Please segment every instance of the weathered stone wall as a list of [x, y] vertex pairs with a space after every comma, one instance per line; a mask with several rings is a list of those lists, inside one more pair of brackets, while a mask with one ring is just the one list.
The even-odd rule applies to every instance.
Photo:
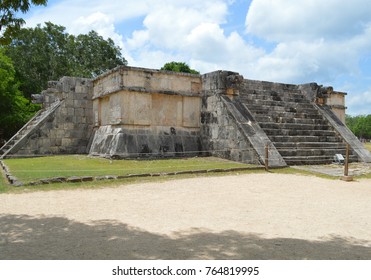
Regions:
[[94, 99], [102, 97], [124, 89], [134, 91], [153, 93], [189, 95], [192, 96], [200, 96], [202, 87], [200, 75], [189, 74], [185, 73], [176, 73], [172, 72], [141, 68], [122, 66], [120, 66], [106, 73], [94, 80], [93, 100]]
[[345, 109], [346, 111], [345, 102], [345, 97], [346, 93], [342, 92], [334, 91], [332, 91], [329, 95], [326, 101], [326, 105], [328, 105], [337, 117], [345, 124]]
[[202, 145], [204, 150], [209, 152], [210, 155], [241, 162], [258, 164], [259, 160], [258, 156], [252, 146], [238, 127], [235, 121], [230, 117], [227, 109], [222, 101], [220, 96], [216, 95], [209, 96], [205, 96], [203, 102], [201, 119], [202, 127], [201, 125]]
[[344, 92], [334, 91], [332, 87], [324, 87], [319, 85], [315, 83], [308, 84], [304, 84], [299, 86], [299, 88], [306, 98], [310, 101], [321, 106], [325, 105], [329, 107], [329, 108], [341, 122], [345, 124], [346, 107], [345, 104], [345, 96], [348, 94]]
[[201, 151], [200, 137], [201, 79], [199, 75], [194, 75], [129, 67], [120, 67], [94, 80], [94, 94], [93, 99], [94, 123], [96, 130], [89, 154], [107, 156], [119, 158], [126, 157], [173, 156], [196, 155]]
[[61, 101], [60, 106], [51, 114], [36, 128], [31, 132], [25, 144], [16, 154], [21, 155], [65, 154], [86, 153], [91, 135], [93, 130], [93, 109], [91, 97], [92, 95], [92, 83], [90, 79], [63, 77], [59, 82], [50, 82], [47, 90], [42, 93], [44, 110], [48, 108], [56, 101]]
[[259, 157], [249, 141], [241, 130], [236, 122], [231, 116], [222, 99], [222, 95], [234, 96], [238, 96], [243, 77], [236, 73], [224, 71], [215, 72], [203, 75], [204, 96], [202, 102], [201, 125], [202, 145], [204, 150], [209, 152], [211, 155], [241, 162], [259, 164]]

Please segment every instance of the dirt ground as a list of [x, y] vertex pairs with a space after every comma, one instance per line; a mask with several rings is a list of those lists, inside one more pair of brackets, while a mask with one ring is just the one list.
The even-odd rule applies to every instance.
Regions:
[[0, 259], [371, 259], [371, 179], [350, 182], [323, 179], [309, 176], [274, 174], [267, 173], [218, 177], [209, 177], [175, 180], [165, 182], [147, 183], [100, 189], [55, 191], [0, 195]]

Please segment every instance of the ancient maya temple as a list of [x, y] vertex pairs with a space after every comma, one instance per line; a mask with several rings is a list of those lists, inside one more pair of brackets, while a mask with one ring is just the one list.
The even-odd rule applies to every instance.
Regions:
[[344, 100], [345, 93], [334, 91], [331, 87], [325, 88], [314, 83], [299, 85], [286, 84], [249, 80], [235, 72], [221, 71], [198, 75], [131, 67], [120, 66], [94, 79], [64, 77], [59, 81], [49, 82], [49, 88], [35, 97], [44, 107], [23, 128], [0, 149], [0, 158], [57, 154], [87, 154], [113, 158], [146, 158], [211, 155], [241, 162], [258, 164], [264, 161], [266, 144], [269, 148], [269, 166], [274, 167], [303, 164], [322, 164], [332, 162], [336, 154], [345, 154], [346, 142], [351, 146], [351, 161], [371, 162], [371, 155], [344, 124], [345, 113]]

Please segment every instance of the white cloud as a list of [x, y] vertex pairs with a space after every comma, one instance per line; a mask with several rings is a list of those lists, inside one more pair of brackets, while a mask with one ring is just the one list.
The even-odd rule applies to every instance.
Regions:
[[[68, 32], [74, 34], [86, 33], [93, 29], [106, 38], [111, 37], [124, 51], [123, 52], [129, 63], [137, 65], [143, 61], [143, 67], [150, 67], [150, 65], [159, 65], [152, 60], [159, 61], [169, 58], [178, 58], [184, 61], [190, 59], [189, 51], [186, 47], [187, 36], [200, 25], [207, 23], [219, 25], [224, 22], [229, 9], [226, 0], [207, 0], [203, 1], [195, 0], [127, 0], [124, 4], [118, 0], [109, 2], [94, 0], [79, 0], [75, 1], [69, 0], [64, 0], [39, 11], [27, 19], [27, 24], [31, 26], [48, 21], [65, 26]], [[144, 17], [142, 29], [135, 30], [130, 34], [124, 34], [125, 26], [125, 21], [139, 16]], [[116, 27], [120, 22], [124, 30], [117, 31]], [[146, 62], [146, 58], [151, 60]]]
[[[328, 79], [343, 71], [352, 72], [356, 71], [359, 54], [371, 50], [371, 30], [370, 26], [371, 10], [366, 8], [369, 0], [357, 0], [345, 2], [340, 0], [305, 0], [301, 1], [289, 0], [265, 0], [253, 1], [246, 18], [247, 31], [251, 34], [267, 40], [277, 41], [277, 45], [272, 52], [265, 51], [248, 43], [236, 31], [226, 36], [222, 27], [226, 22], [230, 6], [235, 1], [227, 0], [126, 0], [124, 4], [120, 1], [80, 0], [62, 0], [38, 11], [26, 20], [30, 26], [49, 20], [67, 27], [67, 31], [74, 34], [85, 33], [93, 29], [106, 38], [110, 37], [125, 50], [126, 55], [139, 55], [153, 51], [167, 52], [202, 64], [217, 67], [234, 69], [254, 78], [268, 79], [293, 82], [306, 80], [310, 77]], [[139, 28], [130, 34], [125, 34], [125, 21], [139, 16], [144, 17], [143, 28]], [[116, 30], [118, 23], [122, 23], [123, 29]], [[144, 60], [139, 57], [135, 57], [139, 62]], [[145, 52], [138, 49], [145, 48]]]
[[218, 23], [223, 22], [227, 12], [227, 7], [223, 1], [188, 1], [186, 4], [181, 1], [165, 1], [167, 5], [164, 5], [163, 1], [159, 1], [158, 4], [153, 5], [143, 21], [144, 29], [135, 31], [132, 37], [128, 40], [129, 44], [133, 47], [141, 46], [145, 43], [144, 39], [155, 46], [167, 49], [181, 49], [186, 37], [193, 29], [202, 24], [207, 23]]
[[[135, 30], [130, 37], [126, 39], [125, 44], [131, 52], [136, 54], [136, 62], [145, 61], [143, 57], [147, 58], [151, 49], [156, 52], [157, 55], [162, 52], [164, 54], [156, 57], [157, 64], [161, 62], [160, 66], [171, 60], [168, 59], [183, 61], [200, 58], [204, 61], [212, 58], [216, 58], [220, 57], [218, 49], [222, 51], [225, 44], [225, 38], [219, 25], [224, 22], [229, 8], [223, 0], [214, 1], [210, 0], [204, 1], [193, 1], [160, 1], [153, 5], [143, 21], [143, 29]], [[205, 35], [210, 34], [202, 39], [197, 35], [201, 33]], [[146, 66], [154, 63], [148, 62], [144, 62]], [[202, 57], [203, 54], [211, 54], [207, 57]], [[147, 51], [137, 51], [143, 48]]]
[[139, 1], [133, 0], [126, 0], [124, 4], [120, 1], [82, 0], [61, 0], [55, 3], [53, 2], [44, 7], [37, 9], [35, 13], [27, 14], [27, 24], [31, 26], [48, 21], [68, 27], [77, 19], [81, 17], [87, 17], [92, 14], [97, 13], [102, 13], [114, 18], [115, 22], [125, 20], [144, 15], [149, 11], [151, 2], [155, 0], [143, 0]]
[[371, 16], [371, 9], [368, 9], [369, 4], [369, 0], [355, 0], [351, 1], [331, 0], [303, 0], [299, 1], [293, 0], [261, 0], [257, 1], [253, 1], [246, 18], [247, 31], [265, 39], [277, 42], [291, 40], [306, 40], [315, 39], [319, 37], [330, 38], [336, 40], [352, 37], [357, 33], [361, 33], [364, 27], [370, 20]]
[[371, 109], [371, 88], [367, 89], [369, 90], [356, 94], [351, 94], [351, 93], [346, 96], [346, 104], [348, 108], [347, 113], [351, 115], [360, 115], [365, 114], [363, 115], [371, 114], [370, 107]]
[[248, 45], [239, 34], [233, 31], [229, 36], [225, 35], [223, 30], [219, 25], [210, 23], [205, 23], [198, 26], [187, 36], [185, 46], [189, 51], [193, 63], [197, 65], [201, 72], [205, 72], [223, 69], [236, 71], [240, 71], [241, 73], [250, 73], [256, 61], [256, 59], [264, 55], [264, 50]]
[[81, 16], [72, 22], [69, 27], [68, 32], [74, 34], [85, 34], [93, 30], [97, 32], [105, 38], [110, 38], [119, 43], [122, 42], [122, 36], [115, 29], [114, 23], [114, 19], [112, 16], [105, 14], [101, 12], [96, 12], [86, 16]]
[[367, 0], [344, 1], [336, 0], [305, 0], [301, 1], [287, 0], [260, 0], [253, 1], [246, 18], [246, 29], [248, 34], [256, 36], [270, 42], [275, 42], [276, 46], [273, 51], [259, 58], [256, 64], [256, 73], [258, 78], [279, 81], [296, 83], [312, 81], [331, 82], [341, 75], [359, 75], [359, 58], [371, 49], [371, 10], [366, 8], [369, 4]]
[[[161, 58], [175, 57], [188, 62], [201, 72], [205, 72], [221, 69], [236, 71], [248, 78], [294, 83], [303, 83], [313, 81], [329, 83], [345, 73], [356, 75], [358, 68], [358, 61], [361, 53], [369, 50], [371, 46], [370, 37], [371, 33], [366, 21], [368, 13], [360, 1], [351, 4], [333, 0], [327, 1], [292, 1], [288, 6], [287, 1], [279, 0], [260, 0], [254, 1], [247, 16], [247, 30], [252, 34], [268, 40], [274, 39], [278, 41], [272, 52], [266, 51], [246, 41], [237, 31], [226, 35], [222, 26], [226, 21], [229, 1], [192, 1], [185, 3], [178, 1], [166, 1], [166, 6], [162, 1], [153, 5], [146, 15], [143, 22], [143, 28], [135, 31], [124, 41], [130, 52], [135, 53], [136, 61], [142, 61], [147, 65], [143, 56], [147, 57], [151, 49], [157, 53], [162, 52]], [[350, 23], [357, 17], [356, 23], [346, 28], [342, 28], [345, 23]], [[145, 47], [145, 52], [137, 50]]]
[[[371, 11], [368, 0], [343, 1], [339, 0], [253, 0], [246, 17], [246, 34], [240, 34], [235, 31], [225, 32], [231, 29], [227, 21], [232, 11], [234, 0], [129, 0], [123, 1], [79, 0], [61, 0], [55, 4], [42, 9], [37, 9], [35, 14], [26, 20], [30, 26], [47, 21], [66, 26], [68, 32], [75, 34], [85, 33], [93, 29], [106, 38], [111, 37], [123, 50], [124, 57], [129, 61], [129, 65], [153, 68], [159, 68], [165, 63], [173, 60], [187, 62], [193, 68], [203, 73], [221, 69], [239, 72], [247, 78], [292, 83], [304, 83], [313, 81], [327, 85], [345, 85], [339, 78], [344, 77], [349, 81], [361, 74], [359, 62], [363, 55], [371, 53]], [[366, 91], [358, 88], [361, 97], [349, 94], [349, 104], [362, 104], [362, 98], [368, 99], [371, 90]], [[133, 19], [140, 20], [141, 24], [136, 27], [126, 28], [126, 23]], [[268, 42], [272, 47], [265, 49], [261, 41]]]

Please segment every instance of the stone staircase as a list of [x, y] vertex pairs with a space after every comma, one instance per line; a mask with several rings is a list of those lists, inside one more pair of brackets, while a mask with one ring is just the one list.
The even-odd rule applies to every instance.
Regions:
[[[285, 89], [263, 90], [265, 89], [253, 90], [246, 88], [240, 92], [239, 101], [249, 109], [255, 120], [259, 124], [287, 164], [292, 165], [315, 164], [325, 164], [333, 162], [335, 154], [341, 154], [345, 157], [346, 149], [346, 144], [328, 122], [314, 106], [304, 96], [294, 85], [291, 88], [288, 84]], [[350, 161], [357, 161], [357, 157], [351, 152]]]
[[43, 123], [46, 118], [52, 114], [60, 105], [62, 101], [58, 101], [54, 102], [50, 107], [41, 110], [36, 113], [34, 117], [29, 120], [15, 135], [0, 148], [0, 159], [3, 159], [9, 157], [13, 154], [17, 152], [22, 146], [22, 145], [28, 138], [33, 131]]

